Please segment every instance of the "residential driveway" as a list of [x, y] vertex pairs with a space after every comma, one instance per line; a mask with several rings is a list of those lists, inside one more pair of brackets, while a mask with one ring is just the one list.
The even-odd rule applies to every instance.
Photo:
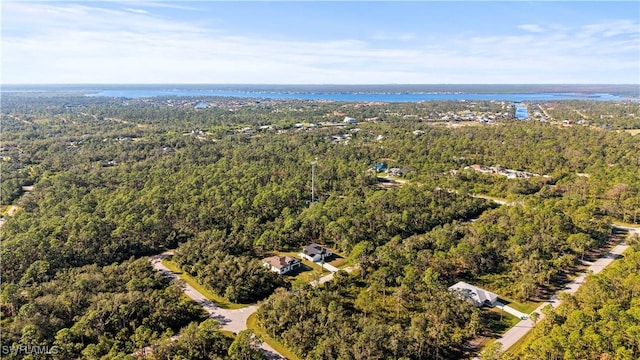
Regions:
[[[10, 217], [14, 215], [14, 213], [18, 210], [18, 206], [14, 205], [11, 205], [6, 213], [7, 217]], [[27, 194], [33, 190], [33, 186], [23, 186], [22, 188], [24, 192], [22, 196], [26, 195]], [[3, 226], [6, 220], [4, 217], [0, 217], [0, 228]]]
[[324, 269], [326, 269], [331, 272], [334, 273], [340, 270], [336, 267], [328, 263], [324, 263], [323, 265]]
[[[7, 216], [13, 216], [13, 214], [17, 211], [18, 207], [15, 205], [11, 205], [8, 210], [7, 212]], [[6, 220], [4, 217], [0, 217], [0, 228], [3, 226]]]
[[527, 318], [528, 318], [528, 314], [523, 313], [513, 308], [508, 305], [498, 301], [496, 305], [498, 307], [508, 313], [520, 319]]
[[7, 216], [13, 216], [14, 214], [18, 209], [19, 208], [15, 205], [11, 205], [7, 212]]
[[[209, 300], [201, 293], [190, 285], [183, 282], [183, 290], [186, 295], [192, 299], [206, 310], [210, 317], [216, 319], [220, 324], [222, 329], [237, 333], [243, 330], [247, 329], [246, 323], [249, 316], [257, 310], [257, 305], [252, 305], [245, 308], [232, 310], [226, 309], [222, 309]], [[172, 255], [170, 251], [151, 257], [151, 263], [154, 268], [168, 278], [173, 279], [177, 279], [177, 275], [163, 265], [161, 261], [165, 258]], [[263, 341], [261, 346], [268, 358], [273, 360], [286, 358], [280, 354]]]
[[[589, 272], [598, 273], [613, 262], [613, 260], [623, 253], [629, 246], [623, 243], [613, 248], [610, 252], [606, 254], [590, 265], [586, 272], [581, 273], [576, 279], [566, 285], [565, 289], [554, 295], [546, 302], [540, 305], [535, 311], [540, 314], [540, 320], [544, 318], [542, 310], [545, 306], [550, 305], [555, 308], [560, 305], [561, 301], [558, 295], [561, 292], [571, 294], [575, 293], [584, 281]], [[503, 345], [503, 351], [508, 349], [528, 332], [533, 326], [531, 319], [522, 320], [513, 327], [497, 340]], [[640, 229], [626, 228], [631, 232], [640, 232]]]
[[[336, 269], [336, 271], [331, 273], [331, 274], [321, 277], [318, 281], [314, 280], [310, 282], [310, 285], [314, 287], [318, 285], [332, 280], [334, 276], [335, 273], [341, 269]], [[348, 272], [349, 273], [357, 269], [357, 265], [345, 268], [344, 271]]]

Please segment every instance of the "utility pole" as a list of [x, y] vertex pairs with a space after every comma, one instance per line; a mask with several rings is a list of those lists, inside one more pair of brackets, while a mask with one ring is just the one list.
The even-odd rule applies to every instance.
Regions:
[[311, 202], [313, 203], [315, 200], [315, 167], [317, 158], [315, 158], [316, 160], [315, 160], [311, 162], [312, 168], [312, 197]]

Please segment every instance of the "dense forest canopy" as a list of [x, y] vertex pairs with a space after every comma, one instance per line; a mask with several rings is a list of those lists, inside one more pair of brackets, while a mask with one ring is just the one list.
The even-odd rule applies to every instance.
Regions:
[[[355, 103], [226, 98], [181, 98], [121, 99], [68, 96], [2, 95], [2, 173], [1, 198], [4, 216], [12, 203], [19, 208], [2, 226], [2, 343], [60, 344], [66, 358], [113, 358], [154, 342], [168, 358], [186, 356], [188, 344], [166, 340], [181, 329], [203, 344], [202, 351], [225, 358], [232, 345], [211, 322], [193, 323], [204, 318], [196, 306], [181, 298], [179, 288], [165, 280], [140, 258], [174, 248], [174, 261], [207, 289], [234, 302], [263, 301], [257, 317], [266, 331], [301, 357], [312, 359], [398, 358], [420, 359], [460, 357], [465, 342], [488, 331], [482, 312], [449, 293], [446, 287], [459, 280], [479, 283], [503, 295], [522, 301], [539, 298], [549, 284], [609, 240], [612, 221], [640, 224], [640, 138], [620, 129], [640, 128], [637, 102], [560, 102], [528, 105], [548, 112], [551, 120], [514, 121], [512, 103], [496, 102]], [[360, 267], [354, 274], [337, 273], [335, 280], [320, 287], [299, 286], [262, 266], [261, 258], [278, 251], [295, 252], [312, 241], [327, 245]], [[316, 161], [315, 192], [318, 202], [311, 202], [311, 161]], [[502, 207], [479, 196], [503, 198], [508, 204]], [[399, 168], [399, 176], [386, 176], [380, 169]], [[347, 116], [358, 120], [354, 125], [342, 121]], [[520, 176], [504, 176], [506, 169]], [[202, 101], [209, 107], [195, 108]]]
[[623, 259], [601, 273], [588, 277], [583, 287], [574, 295], [567, 296], [563, 305], [555, 309], [547, 309], [546, 318], [535, 327], [533, 335], [517, 356], [523, 359], [538, 359], [542, 358], [553, 359], [637, 359], [640, 353], [640, 254], [637, 250], [628, 252]]

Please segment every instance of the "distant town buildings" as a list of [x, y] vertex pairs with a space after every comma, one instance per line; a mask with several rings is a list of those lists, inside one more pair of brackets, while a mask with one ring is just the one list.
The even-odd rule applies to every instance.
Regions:
[[476, 164], [469, 166], [465, 167], [465, 169], [471, 169], [482, 173], [502, 175], [512, 179], [517, 178], [528, 178], [541, 176], [538, 174], [528, 172], [509, 169], [506, 169], [499, 166], [488, 166]]
[[390, 176], [400, 177], [405, 175], [410, 172], [408, 169], [406, 169], [395, 167], [391, 168], [387, 168], [387, 165], [384, 163], [378, 163], [369, 169], [369, 171], [378, 173], [383, 172]]

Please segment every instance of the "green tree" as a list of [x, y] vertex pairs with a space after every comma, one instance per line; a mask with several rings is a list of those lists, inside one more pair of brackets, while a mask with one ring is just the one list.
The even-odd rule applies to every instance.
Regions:
[[250, 330], [244, 330], [236, 335], [236, 337], [229, 348], [228, 353], [232, 360], [261, 360], [266, 359], [265, 355], [260, 349], [261, 339], [254, 333]]

